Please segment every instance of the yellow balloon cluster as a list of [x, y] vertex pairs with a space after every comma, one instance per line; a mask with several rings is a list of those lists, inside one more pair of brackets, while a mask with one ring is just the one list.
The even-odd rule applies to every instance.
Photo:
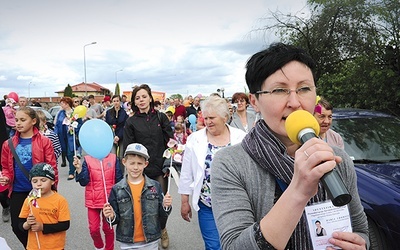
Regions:
[[73, 113], [73, 115], [77, 114], [79, 119], [80, 118], [81, 118], [85, 116], [87, 111], [87, 108], [85, 106], [81, 105], [80, 105], [76, 107], [75, 106]]

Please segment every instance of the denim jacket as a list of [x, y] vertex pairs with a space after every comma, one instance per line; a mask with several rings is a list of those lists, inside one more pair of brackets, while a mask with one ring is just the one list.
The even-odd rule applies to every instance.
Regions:
[[[142, 214], [144, 235], [146, 243], [158, 240], [161, 236], [160, 217], [168, 217], [171, 211], [170, 208], [168, 212], [163, 209], [163, 200], [164, 196], [161, 187], [160, 183], [145, 176], [145, 183], [141, 195]], [[134, 229], [134, 211], [131, 191], [126, 177], [113, 186], [109, 198], [109, 202], [113, 208], [116, 216], [113, 224], [117, 224], [116, 233], [116, 240], [122, 242], [129, 243], [133, 243]]]

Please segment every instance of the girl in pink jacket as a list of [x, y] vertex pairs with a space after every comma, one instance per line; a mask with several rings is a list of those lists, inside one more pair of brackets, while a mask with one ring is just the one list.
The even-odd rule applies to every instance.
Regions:
[[[75, 178], [77, 182], [79, 182], [81, 186], [85, 186], [85, 205], [88, 210], [88, 221], [90, 234], [93, 240], [94, 245], [96, 249], [113, 250], [115, 239], [114, 230], [110, 225], [102, 214], [102, 209], [104, 204], [108, 203], [108, 197], [114, 184], [119, 182], [123, 177], [120, 166], [120, 162], [116, 154], [110, 153], [104, 159], [100, 160], [88, 155], [84, 157], [84, 160], [82, 166], [79, 158], [75, 156], [73, 163], [76, 169], [76, 174]], [[105, 239], [105, 244], [103, 241], [100, 229], [102, 219], [102, 227]]]

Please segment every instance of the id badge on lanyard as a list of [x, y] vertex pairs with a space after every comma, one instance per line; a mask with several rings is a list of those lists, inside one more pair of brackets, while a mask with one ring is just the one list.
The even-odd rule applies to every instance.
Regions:
[[327, 241], [332, 237], [332, 233], [340, 231], [343, 232], [352, 232], [351, 220], [349, 210], [347, 205], [339, 207], [334, 206], [330, 200], [322, 202], [313, 204], [309, 206], [305, 207], [305, 212], [307, 220], [308, 227], [311, 237], [313, 245], [314, 250], [322, 249], [326, 249], [327, 246], [334, 247]]

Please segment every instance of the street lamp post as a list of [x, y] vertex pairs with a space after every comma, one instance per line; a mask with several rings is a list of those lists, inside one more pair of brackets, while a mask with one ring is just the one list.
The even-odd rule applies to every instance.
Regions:
[[220, 91], [222, 94], [222, 98], [224, 98], [224, 93], [225, 89], [223, 88], [219, 89], [217, 89], [218, 94]]
[[118, 83], [117, 74], [119, 72], [123, 71], [123, 69], [121, 69], [116, 71], [115, 72], [115, 79], [116, 85]]
[[29, 82], [28, 87], [28, 101], [30, 101], [30, 86], [32, 83], [33, 82]]
[[84, 82], [85, 86], [85, 96], [87, 96], [87, 86], [86, 71], [86, 61], [85, 50], [86, 46], [93, 45], [97, 43], [98, 42], [91, 42], [93, 43], [86, 44], [83, 46], [84, 60], [84, 78], [85, 84]]

